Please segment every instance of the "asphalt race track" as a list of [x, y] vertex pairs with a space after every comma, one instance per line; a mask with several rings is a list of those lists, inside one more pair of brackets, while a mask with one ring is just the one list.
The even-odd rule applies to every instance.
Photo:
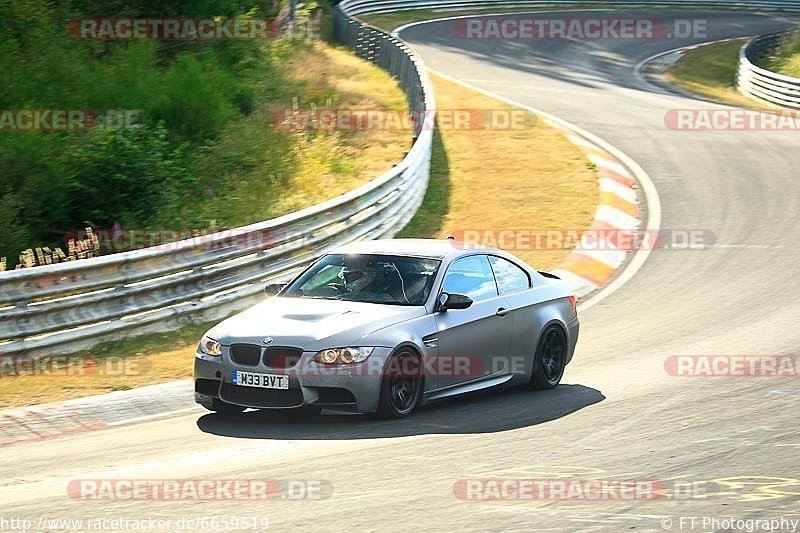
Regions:
[[[699, 249], [655, 250], [631, 282], [582, 314], [582, 340], [562, 386], [551, 392], [514, 391], [484, 394], [427, 407], [408, 420], [383, 422], [334, 415], [296, 420], [254, 413], [235, 420], [197, 411], [178, 417], [5, 447], [0, 458], [2, 515], [72, 519], [122, 519], [268, 516], [271, 529], [329, 530], [664, 531], [666, 526], [679, 531], [679, 516], [800, 519], [800, 378], [672, 377], [664, 370], [670, 355], [796, 355], [800, 346], [799, 252], [793, 241], [800, 232], [800, 154], [797, 131], [676, 131], [665, 127], [664, 116], [671, 109], [708, 109], [717, 105], [667, 93], [638, 78], [635, 65], [656, 53], [696, 42], [775, 31], [793, 23], [786, 16], [664, 11], [613, 16], [708, 19], [708, 37], [693, 40], [625, 41], [531, 41], [463, 40], [454, 36], [452, 20], [414, 26], [402, 32], [432, 69], [567, 120], [605, 139], [635, 159], [650, 175], [660, 194], [664, 230], [702, 230], [714, 234], [715, 242]], [[257, 478], [323, 481], [333, 492], [328, 499], [290, 501], [80, 501], [66, 495], [69, 480], [94, 478], [183, 479]], [[654, 501], [465, 501], [454, 495], [454, 484], [468, 478], [569, 478], [607, 479], [706, 482], [704, 498], [663, 497]]]

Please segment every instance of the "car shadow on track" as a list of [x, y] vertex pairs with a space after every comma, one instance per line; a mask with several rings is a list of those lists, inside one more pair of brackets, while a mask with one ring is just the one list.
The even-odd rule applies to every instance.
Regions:
[[211, 413], [199, 418], [197, 424], [200, 430], [210, 434], [239, 438], [305, 440], [329, 439], [338, 440], [367, 439], [430, 434], [457, 434], [498, 432], [532, 426], [557, 419], [604, 400], [605, 396], [598, 390], [574, 383], [546, 391], [534, 391], [522, 388], [483, 391], [434, 403], [421, 408], [410, 417], [398, 420], [377, 420], [363, 415], [329, 414], [316, 415], [293, 412], [273, 412], [253, 411], [234, 416], [227, 416]]

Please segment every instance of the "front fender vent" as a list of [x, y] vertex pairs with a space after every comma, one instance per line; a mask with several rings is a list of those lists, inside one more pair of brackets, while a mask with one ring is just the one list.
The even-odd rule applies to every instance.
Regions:
[[435, 334], [430, 334], [423, 337], [422, 341], [425, 346], [431, 348], [436, 348], [438, 345], [438, 334], [434, 333]]

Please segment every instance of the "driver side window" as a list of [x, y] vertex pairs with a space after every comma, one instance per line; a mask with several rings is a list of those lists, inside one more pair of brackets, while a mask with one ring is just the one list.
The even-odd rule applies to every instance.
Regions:
[[497, 296], [498, 292], [493, 273], [487, 257], [483, 255], [474, 255], [457, 260], [449, 267], [443, 283], [443, 292], [467, 295], [474, 301], [491, 298]]
[[339, 276], [344, 268], [338, 265], [326, 265], [311, 277], [307, 281], [303, 291], [306, 296], [316, 296], [319, 290], [325, 290], [326, 286], [331, 283], [338, 284], [342, 284], [342, 280]]

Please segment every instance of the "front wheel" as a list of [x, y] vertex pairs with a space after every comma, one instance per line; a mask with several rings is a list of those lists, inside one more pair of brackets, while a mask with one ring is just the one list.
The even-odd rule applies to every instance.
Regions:
[[409, 351], [403, 351], [391, 357], [387, 362], [382, 380], [377, 416], [381, 418], [401, 418], [409, 415], [414, 411], [421, 401], [423, 390], [422, 365], [418, 355]]
[[567, 353], [567, 341], [565, 333], [560, 327], [554, 325], [549, 327], [543, 332], [536, 351], [530, 385], [536, 389], [553, 389], [559, 384], [564, 372]]

